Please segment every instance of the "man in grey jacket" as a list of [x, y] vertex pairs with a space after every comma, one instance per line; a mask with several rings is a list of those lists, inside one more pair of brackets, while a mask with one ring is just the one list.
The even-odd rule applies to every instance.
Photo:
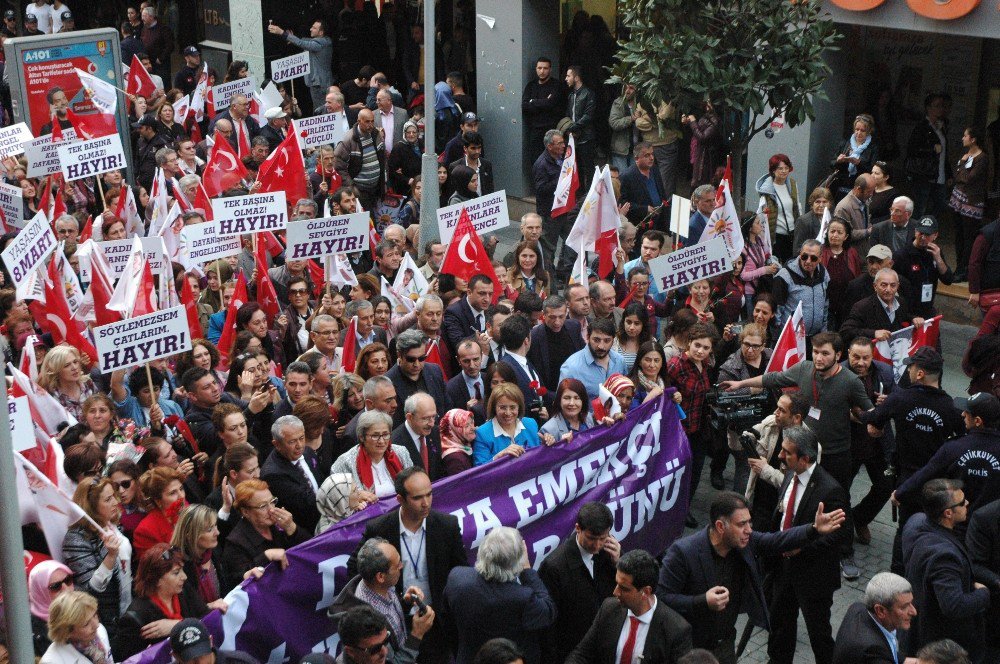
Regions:
[[268, 31], [272, 34], [283, 36], [287, 42], [309, 52], [310, 71], [305, 76], [305, 83], [309, 87], [313, 109], [322, 107], [329, 87], [333, 82], [332, 67], [333, 49], [332, 40], [327, 35], [326, 27], [323, 21], [315, 20], [310, 27], [310, 36], [306, 38], [297, 37], [289, 30], [285, 30], [272, 23], [268, 25]]

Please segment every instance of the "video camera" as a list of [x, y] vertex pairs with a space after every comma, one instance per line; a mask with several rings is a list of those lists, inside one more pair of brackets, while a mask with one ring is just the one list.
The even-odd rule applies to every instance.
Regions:
[[772, 396], [766, 391], [754, 395], [734, 394], [721, 391], [716, 384], [708, 393], [706, 399], [710, 409], [710, 421], [712, 428], [718, 431], [725, 431], [730, 430], [739, 432], [762, 421], [769, 412], [769, 406]]

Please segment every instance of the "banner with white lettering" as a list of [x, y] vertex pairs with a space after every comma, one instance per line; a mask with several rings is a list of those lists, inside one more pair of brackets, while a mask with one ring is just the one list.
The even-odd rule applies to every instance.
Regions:
[[190, 350], [191, 342], [184, 306], [177, 306], [149, 314], [94, 328], [95, 345], [98, 355], [98, 361], [101, 372], [106, 374], [113, 371], [143, 364], [150, 361]]
[[271, 61], [271, 80], [277, 83], [304, 76], [310, 72], [309, 52], [303, 52], [282, 58]]
[[76, 141], [76, 132], [72, 129], [62, 129], [63, 141], [53, 143], [51, 135], [42, 136], [28, 141], [25, 145], [25, 154], [28, 164], [26, 173], [28, 177], [44, 177], [61, 171], [61, 166], [57, 150], [59, 146]]
[[236, 95], [244, 95], [249, 99], [255, 96], [258, 87], [256, 79], [251, 75], [245, 78], [241, 78], [225, 83], [218, 84], [212, 87], [214, 106], [217, 111], [222, 110], [227, 110], [230, 104], [231, 98]]
[[216, 235], [221, 236], [237, 235], [267, 231], [283, 230], [287, 224], [286, 196], [284, 190], [268, 193], [226, 198], [217, 198], [212, 200], [213, 222], [205, 222], [211, 223], [217, 228]]
[[449, 243], [455, 232], [462, 209], [467, 209], [471, 221], [478, 235], [482, 236], [488, 233], [506, 228], [512, 221], [509, 219], [505, 189], [460, 203], [437, 209], [437, 216], [441, 242]]
[[0, 254], [16, 286], [26, 282], [31, 274], [36, 268], [41, 267], [56, 248], [57, 241], [44, 212], [39, 211], [31, 221], [20, 231], [15, 239]]
[[349, 215], [289, 222], [286, 231], [286, 260], [301, 260], [366, 250], [369, 248], [369, 213], [356, 213]]
[[712, 239], [660, 256], [649, 261], [649, 267], [652, 273], [653, 282], [661, 292], [675, 289], [703, 279], [707, 279], [733, 270], [726, 241], [719, 236]]
[[26, 123], [22, 122], [0, 129], [0, 159], [19, 155], [26, 151], [26, 143], [34, 138]]
[[14, 451], [19, 452], [36, 447], [37, 442], [34, 433], [33, 424], [30, 411], [29, 400], [27, 396], [8, 397], [8, 414]]
[[0, 182], [0, 212], [3, 216], [3, 221], [8, 229], [14, 228], [19, 229], [25, 227], [23, 200], [23, 195], [21, 187], [15, 186]]
[[221, 258], [239, 254], [242, 250], [241, 238], [237, 236], [220, 236], [216, 234], [218, 229], [214, 223], [200, 223], [186, 226], [182, 229], [180, 236], [180, 255], [184, 257], [188, 266], [198, 265]]
[[301, 143], [303, 148], [313, 148], [325, 145], [334, 145], [340, 142], [350, 126], [345, 118], [345, 111], [331, 113], [298, 119], [293, 121], [294, 130], [299, 134]]
[[57, 149], [63, 175], [69, 181], [95, 176], [107, 172], [126, 168], [124, 151], [120, 136], [116, 134], [110, 135], [68, 145], [60, 144]]

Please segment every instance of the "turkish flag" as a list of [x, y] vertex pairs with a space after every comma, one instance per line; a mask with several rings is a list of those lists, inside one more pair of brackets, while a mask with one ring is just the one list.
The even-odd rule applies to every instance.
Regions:
[[121, 321], [122, 317], [120, 312], [109, 309], [108, 305], [114, 290], [114, 282], [110, 274], [110, 270], [103, 252], [99, 246], [95, 246], [91, 254], [91, 282], [84, 298], [85, 306], [89, 297], [92, 301], [94, 321], [98, 326]]
[[291, 131], [268, 158], [262, 163], [258, 172], [257, 179], [260, 185], [257, 193], [266, 193], [278, 191], [285, 191], [287, 204], [292, 207], [298, 200], [308, 197], [307, 180], [297, 135], [294, 131]]
[[131, 187], [126, 184], [122, 187], [116, 208], [115, 215], [126, 221], [126, 237], [133, 237], [137, 235], [143, 236], [145, 231], [144, 223], [138, 212], [136, 201]]
[[156, 286], [154, 282], [150, 264], [148, 261], [144, 261], [140, 276], [140, 280], [137, 292], [137, 298], [131, 313], [132, 317], [136, 317], [145, 315], [156, 312], [158, 309], [156, 290]]
[[783, 371], [805, 359], [806, 355], [806, 340], [801, 301], [791, 317], [787, 320], [775, 345], [774, 350], [764, 373], [775, 371]]
[[325, 273], [324, 268], [317, 263], [315, 259], [311, 259], [307, 261], [307, 266], [310, 279], [313, 283], [314, 287], [314, 296], [317, 298], [321, 297], [322, 292], [325, 286]]
[[501, 289], [490, 259], [482, 243], [471, 222], [467, 210], [463, 208], [455, 231], [439, 271], [444, 274], [451, 274], [468, 282], [475, 274], [482, 274], [490, 277], [494, 284], [494, 303], [499, 296]]
[[239, 308], [248, 301], [248, 292], [245, 274], [240, 272], [234, 292], [229, 304], [222, 333], [217, 345], [222, 359], [223, 368], [228, 368], [230, 353], [233, 347], [236, 335], [236, 315]]
[[126, 80], [126, 93], [132, 95], [148, 97], [154, 93], [156, 88], [155, 84], [147, 71], [142, 65], [137, 56], [134, 55], [129, 70]]
[[427, 349], [426, 358], [426, 362], [435, 364], [439, 366], [442, 372], [445, 381], [449, 380], [450, 377], [446, 368], [442, 360], [439, 348], [440, 343], [440, 339], [437, 339], [430, 342]]
[[98, 113], [92, 113], [80, 115], [74, 113], [71, 109], [67, 109], [67, 118], [71, 123], [79, 139], [84, 140], [88, 140], [105, 136], [117, 133], [117, 127], [114, 114]]
[[209, 221], [213, 220], [213, 214], [211, 202], [211, 199], [205, 189], [203, 181], [199, 181], [198, 187], [193, 204], [194, 209], [202, 211], [206, 220]]
[[272, 324], [280, 309], [275, 288], [268, 273], [266, 256], [267, 252], [267, 243], [261, 238], [257, 239], [255, 249], [256, 281], [257, 301], [267, 317], [268, 325]]
[[227, 190], [237, 185], [245, 178], [249, 177], [249, 172], [229, 143], [217, 130], [214, 135], [214, 144], [212, 152], [202, 177], [206, 192], [210, 198], [217, 197]]
[[93, 229], [93, 219], [92, 215], [88, 215], [87, 219], [79, 235], [78, 244], [81, 244], [86, 241], [92, 239]]
[[350, 322], [345, 335], [343, 347], [341, 369], [347, 373], [353, 373], [355, 369], [357, 351], [356, 347], [357, 341], [357, 316], [353, 316]]
[[369, 232], [370, 250], [373, 261], [376, 259], [376, 248], [381, 239], [380, 235], [376, 231], [373, 220], [369, 218], [370, 227]]
[[191, 339], [198, 339], [204, 336], [201, 326], [198, 314], [197, 303], [195, 300], [193, 290], [190, 283], [190, 279], [185, 275], [184, 282], [181, 293], [181, 301], [184, 306]]

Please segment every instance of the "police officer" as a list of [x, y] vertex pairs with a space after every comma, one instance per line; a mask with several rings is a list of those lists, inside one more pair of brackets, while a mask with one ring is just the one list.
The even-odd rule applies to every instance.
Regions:
[[940, 247], [936, 242], [939, 231], [938, 221], [933, 216], [925, 216], [915, 223], [914, 240], [902, 250], [895, 252], [893, 256], [894, 268], [901, 278], [900, 289], [902, 297], [909, 305], [913, 316], [929, 319], [935, 316], [936, 312], [933, 302], [938, 282], [948, 285], [955, 281], [954, 275], [944, 258]]

